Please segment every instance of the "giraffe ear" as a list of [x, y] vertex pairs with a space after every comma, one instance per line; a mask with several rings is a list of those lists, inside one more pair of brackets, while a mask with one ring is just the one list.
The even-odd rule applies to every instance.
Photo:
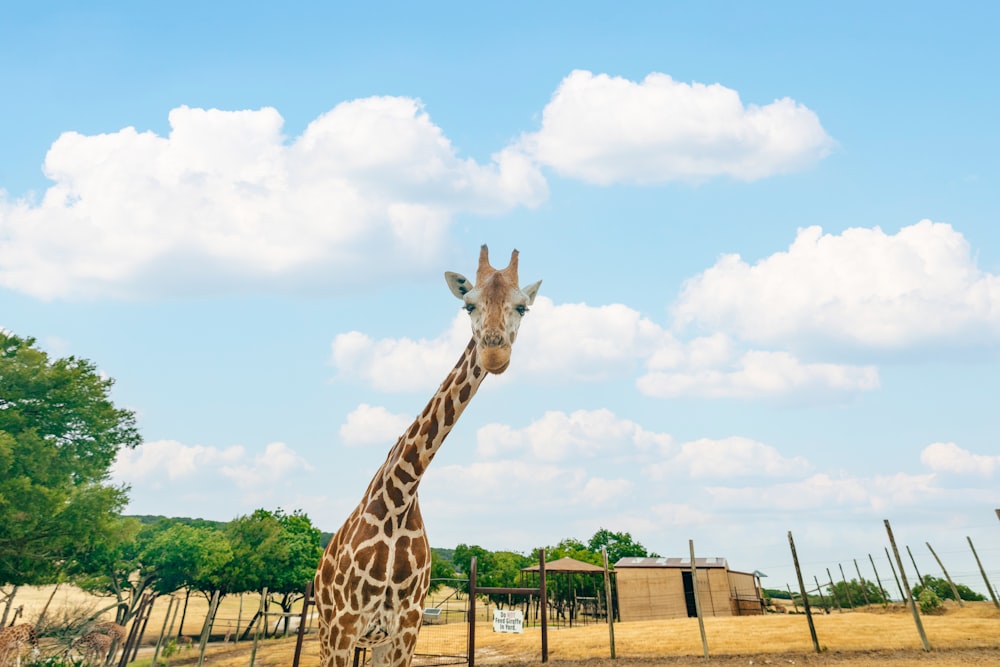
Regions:
[[542, 281], [540, 280], [536, 282], [521, 289], [521, 290], [528, 298], [528, 305], [531, 305], [535, 299], [539, 290]]
[[453, 272], [445, 272], [445, 279], [452, 293], [458, 298], [464, 300], [464, 295], [471, 290], [473, 286], [463, 275]]

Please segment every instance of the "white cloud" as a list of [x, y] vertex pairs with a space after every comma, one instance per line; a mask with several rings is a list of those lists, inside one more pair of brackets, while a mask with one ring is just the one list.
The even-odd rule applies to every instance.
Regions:
[[289, 141], [282, 133], [283, 120], [275, 109], [232, 111], [178, 107], [169, 113], [171, 132], [165, 137], [129, 128], [90, 137], [67, 131], [50, 147], [44, 171], [55, 182], [38, 202], [0, 198], [0, 285], [42, 298], [123, 298], [262, 290], [332, 291], [368, 278], [372, 264], [380, 265], [383, 280], [437, 267], [452, 217], [457, 211], [498, 212], [517, 205], [537, 205], [548, 195], [545, 180], [526, 156], [510, 149], [500, 150], [486, 166], [460, 157], [416, 99], [375, 96], [343, 103], [311, 122], [302, 135]]
[[313, 469], [310, 464], [284, 443], [280, 442], [274, 442], [267, 445], [264, 452], [255, 456], [253, 462], [248, 464], [232, 465], [223, 466], [221, 470], [222, 474], [234, 480], [239, 487], [246, 489], [255, 490], [262, 486], [273, 484], [299, 471], [307, 471]]
[[716, 440], [704, 438], [682, 444], [676, 454], [659, 463], [647, 467], [645, 471], [653, 479], [658, 480], [681, 475], [696, 478], [721, 478], [763, 476], [787, 476], [800, 475], [812, 468], [804, 457], [785, 458], [775, 448], [745, 437], [735, 436]]
[[621, 499], [629, 497], [634, 489], [634, 484], [631, 480], [623, 479], [607, 479], [596, 477], [587, 480], [578, 500], [593, 507], [606, 507]]
[[785, 352], [752, 350], [744, 353], [731, 363], [720, 363], [715, 367], [699, 367], [665, 371], [654, 370], [637, 379], [637, 387], [646, 395], [664, 398], [682, 396], [756, 398], [795, 395], [802, 399], [806, 394], [823, 395], [832, 393], [847, 394], [876, 389], [879, 385], [878, 369], [873, 366], [858, 366], [828, 363], [808, 363], [800, 361], [795, 355]]
[[789, 344], [809, 337], [875, 347], [899, 347], [928, 341], [977, 340], [1000, 333], [1000, 277], [978, 270], [965, 237], [946, 224], [925, 220], [889, 235], [879, 229], [851, 228], [838, 235], [824, 234], [818, 226], [801, 229], [787, 251], [771, 255], [751, 266], [736, 255], [724, 255], [713, 267], [687, 281], [672, 311], [679, 326], [694, 324], [713, 331], [729, 332], [740, 339], [759, 344]]
[[512, 367], [512, 372], [530, 374], [540, 377], [555, 374], [564, 379], [599, 380], [620, 375], [633, 369], [637, 363], [668, 344], [673, 339], [669, 333], [634, 309], [622, 304], [595, 306], [580, 303], [555, 305], [551, 299], [539, 295], [532, 307], [530, 314], [522, 323], [515, 352], [518, 356]]
[[521, 498], [530, 505], [551, 504], [568, 504], [568, 491], [575, 498], [588, 479], [583, 469], [548, 463], [531, 462], [524, 460], [497, 460], [478, 462], [467, 465], [431, 466], [425, 474], [422, 484], [425, 494], [428, 487], [448, 490], [447, 495], [451, 498], [483, 498], [491, 502], [497, 498], [517, 499]]
[[801, 480], [764, 487], [758, 486], [737, 488], [715, 487], [705, 490], [720, 507], [725, 506], [747, 510], [758, 509], [799, 511], [812, 509], [837, 510], [852, 508], [879, 511], [906, 506], [916, 506], [942, 494], [942, 489], [936, 484], [935, 475], [910, 475], [903, 473], [885, 476], [861, 477], [834, 477], [826, 473], [818, 473]]
[[618, 417], [608, 409], [591, 410], [579, 410], [569, 414], [557, 411], [546, 412], [541, 418], [519, 430], [504, 424], [490, 424], [480, 428], [477, 434], [477, 452], [484, 457], [495, 457], [508, 455], [517, 450], [527, 450], [535, 460], [550, 462], [594, 457], [600, 455], [613, 459], [617, 455], [631, 456], [636, 452], [655, 448], [661, 452], [670, 448], [672, 439], [668, 434], [651, 432], [632, 421]]
[[344, 444], [349, 446], [360, 445], [381, 444], [387, 447], [391, 446], [412, 422], [414, 417], [403, 414], [392, 414], [383, 407], [361, 404], [347, 415], [346, 422], [339, 428], [340, 437]]
[[[752, 398], [782, 396], [793, 392], [800, 397], [842, 396], [878, 388], [879, 380], [876, 367], [804, 362], [787, 352], [743, 351], [730, 337], [720, 334], [682, 341], [632, 308], [619, 304], [592, 306], [583, 303], [558, 305], [539, 295], [521, 328], [514, 352], [515, 360], [507, 374], [489, 382], [525, 381], [600, 381], [631, 376], [645, 364], [649, 371], [636, 380], [640, 392], [653, 397], [695, 396]], [[407, 338], [374, 340], [358, 331], [337, 335], [332, 344], [332, 361], [340, 377], [360, 379], [383, 391], [432, 391], [444, 377], [469, 339], [468, 317], [461, 311], [441, 337], [416, 341]]]
[[808, 167], [828, 154], [833, 145], [814, 112], [786, 97], [763, 106], [744, 104], [737, 92], [719, 84], [681, 83], [662, 73], [651, 73], [641, 82], [578, 70], [566, 76], [543, 111], [540, 131], [523, 136], [521, 145], [539, 161], [565, 175], [593, 183], [652, 183], [675, 180], [695, 181], [722, 175], [749, 181]]
[[223, 449], [198, 445], [188, 446], [174, 440], [158, 440], [144, 443], [133, 449], [124, 449], [120, 450], [111, 470], [112, 477], [123, 482], [132, 483], [158, 479], [164, 476], [171, 480], [178, 480], [216, 469], [222, 466], [235, 463], [243, 459], [246, 450], [240, 446], [233, 446]]
[[1000, 470], [1000, 455], [986, 455], [974, 454], [950, 442], [946, 443], [937, 442], [929, 445], [921, 452], [920, 459], [923, 464], [935, 472], [943, 472], [978, 475], [986, 477], [992, 476], [995, 471]]
[[401, 391], [434, 390], [446, 376], [463, 351], [471, 335], [471, 331], [467, 315], [463, 311], [453, 319], [450, 329], [438, 338], [414, 340], [407, 338], [385, 338], [377, 341], [360, 332], [355, 331], [336, 336], [331, 345], [331, 358], [339, 377], [361, 379], [380, 391]]

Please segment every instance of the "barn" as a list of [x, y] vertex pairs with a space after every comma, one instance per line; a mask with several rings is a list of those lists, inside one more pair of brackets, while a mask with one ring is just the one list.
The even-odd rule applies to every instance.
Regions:
[[[620, 560], [614, 566], [617, 587], [619, 614], [622, 621], [646, 620], [696, 616], [695, 588], [690, 559], [672, 558], [646, 558], [628, 557]], [[703, 616], [759, 615], [763, 613], [764, 606], [757, 580], [753, 574], [730, 570], [725, 558], [696, 558], [697, 591]]]

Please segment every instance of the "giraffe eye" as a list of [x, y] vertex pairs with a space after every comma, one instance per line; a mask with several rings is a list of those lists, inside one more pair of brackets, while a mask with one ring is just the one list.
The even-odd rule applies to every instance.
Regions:
[[528, 308], [523, 305], [519, 305], [515, 308], [519, 315], [523, 316], [524, 315], [528, 312]]
[[465, 310], [469, 313], [471, 314], [475, 309], [475, 305], [471, 303], [469, 303], [465, 305]]

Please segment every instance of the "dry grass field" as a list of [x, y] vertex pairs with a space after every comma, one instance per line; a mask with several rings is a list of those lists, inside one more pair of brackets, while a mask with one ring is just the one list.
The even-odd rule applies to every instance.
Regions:
[[[694, 618], [615, 624], [617, 660], [610, 660], [608, 628], [601, 623], [549, 631], [549, 664], [558, 667], [651, 667], [687, 665], [828, 665], [838, 667], [903, 667], [907, 665], [946, 667], [1000, 666], [1000, 612], [989, 603], [967, 603], [964, 609], [950, 604], [943, 615], [923, 616], [923, 623], [933, 651], [924, 653], [910, 612], [900, 607], [815, 616], [817, 635], [823, 651], [814, 652], [805, 615], [772, 614], [767, 616], [706, 619], [705, 625], [711, 658], [705, 662], [697, 622]], [[477, 624], [476, 664], [533, 667], [540, 665], [540, 632], [532, 627], [520, 635], [493, 633], [490, 623]], [[213, 667], [244, 667], [249, 665], [251, 642], [211, 645], [204, 663]], [[294, 638], [262, 641], [255, 656], [259, 667], [290, 667], [294, 650]], [[259, 603], [255, 596], [244, 596], [241, 612], [238, 597], [223, 600], [215, 633], [224, 634], [228, 625], [234, 627], [238, 617], [245, 624]], [[97, 600], [67, 586], [56, 593], [51, 609], [79, 610], [101, 608]], [[439, 645], [445, 634], [459, 647], [465, 643], [465, 629], [458, 624], [428, 626], [423, 629], [420, 644], [426, 646]], [[27, 619], [36, 617], [51, 590], [22, 589], [15, 604], [24, 604]], [[196, 635], [208, 606], [203, 598], [191, 597], [185, 634]], [[167, 603], [159, 600], [147, 627], [146, 642], [154, 642], [164, 622]], [[302, 667], [318, 666], [318, 649], [314, 635], [310, 635], [303, 650]], [[185, 650], [170, 658], [169, 665], [180, 667], [197, 663], [197, 650]]]

